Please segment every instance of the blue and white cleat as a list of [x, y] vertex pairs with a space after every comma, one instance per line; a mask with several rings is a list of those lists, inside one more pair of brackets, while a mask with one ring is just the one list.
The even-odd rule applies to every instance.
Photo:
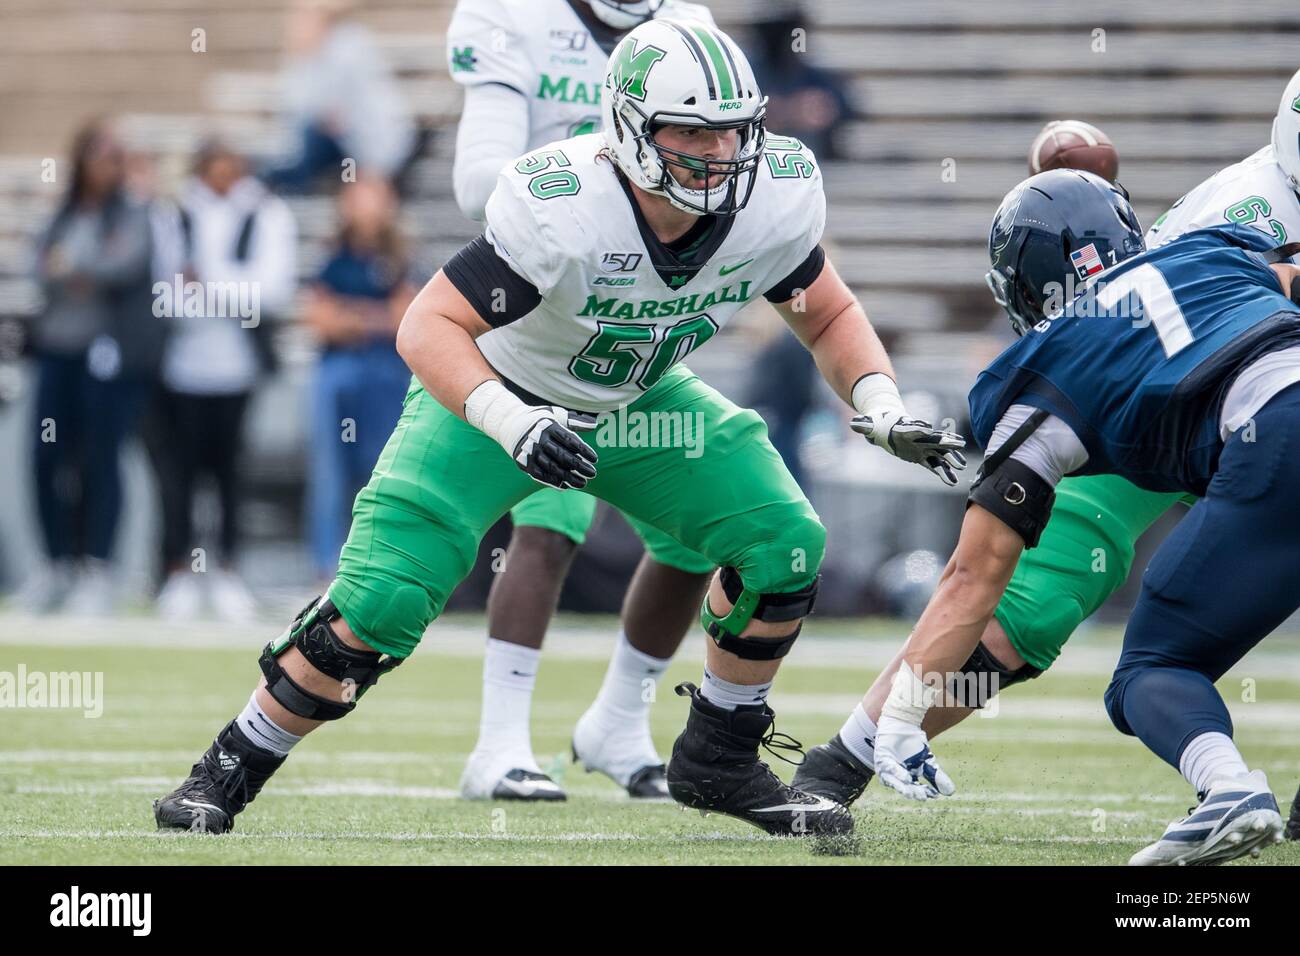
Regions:
[[1217, 780], [1187, 817], [1170, 824], [1160, 839], [1132, 856], [1128, 865], [1143, 866], [1194, 865], [1218, 865], [1245, 855], [1258, 856], [1264, 846], [1283, 841], [1283, 820], [1275, 798], [1262, 771], [1253, 771], [1243, 778]]

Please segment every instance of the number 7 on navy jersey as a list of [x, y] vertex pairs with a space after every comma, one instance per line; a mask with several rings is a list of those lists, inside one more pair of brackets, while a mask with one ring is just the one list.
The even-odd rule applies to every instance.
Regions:
[[1120, 302], [1134, 295], [1140, 303], [1140, 310], [1135, 311], [1133, 322], [1135, 329], [1153, 325], [1167, 357], [1171, 358], [1193, 342], [1192, 332], [1164, 276], [1153, 264], [1142, 264], [1122, 274], [1099, 289], [1095, 300], [1104, 312], [1110, 312]]

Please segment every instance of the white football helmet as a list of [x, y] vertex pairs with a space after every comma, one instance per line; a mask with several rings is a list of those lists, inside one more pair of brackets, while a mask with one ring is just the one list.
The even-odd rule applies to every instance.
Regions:
[[629, 30], [641, 23], [653, 18], [664, 0], [589, 0], [589, 4], [595, 16], [610, 27], [617, 30]]
[[1272, 142], [1277, 163], [1287, 178], [1292, 189], [1300, 192], [1300, 71], [1296, 72], [1285, 88], [1272, 129]]
[[[609, 59], [602, 102], [603, 133], [610, 155], [630, 181], [643, 190], [667, 197], [676, 207], [693, 214], [734, 215], [748, 202], [764, 147], [766, 103], [748, 61], [738, 46], [719, 29], [699, 22], [656, 19], [637, 26], [618, 45]], [[661, 146], [652, 137], [661, 126], [672, 124], [738, 130], [736, 154], [729, 159], [710, 159]], [[683, 186], [672, 174], [670, 167], [725, 176], [717, 186], [696, 189]]]

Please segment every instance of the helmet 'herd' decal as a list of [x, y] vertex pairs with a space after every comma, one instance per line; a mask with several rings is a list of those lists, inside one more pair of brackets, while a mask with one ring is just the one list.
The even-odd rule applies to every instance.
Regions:
[[615, 52], [610, 72], [615, 90], [623, 92], [632, 99], [644, 101], [646, 97], [645, 83], [651, 68], [666, 55], [666, 51], [652, 45], [647, 45], [639, 50], [635, 50], [635, 41], [629, 38], [619, 46]]

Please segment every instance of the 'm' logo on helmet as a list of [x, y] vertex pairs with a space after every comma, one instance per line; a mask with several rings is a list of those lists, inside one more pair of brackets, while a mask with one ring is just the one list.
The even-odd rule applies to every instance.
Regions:
[[635, 50], [635, 39], [629, 38], [619, 46], [615, 52], [610, 71], [612, 84], [615, 91], [624, 92], [628, 97], [643, 102], [646, 97], [645, 82], [651, 67], [666, 56], [666, 51], [652, 45], [647, 45], [639, 50]]

